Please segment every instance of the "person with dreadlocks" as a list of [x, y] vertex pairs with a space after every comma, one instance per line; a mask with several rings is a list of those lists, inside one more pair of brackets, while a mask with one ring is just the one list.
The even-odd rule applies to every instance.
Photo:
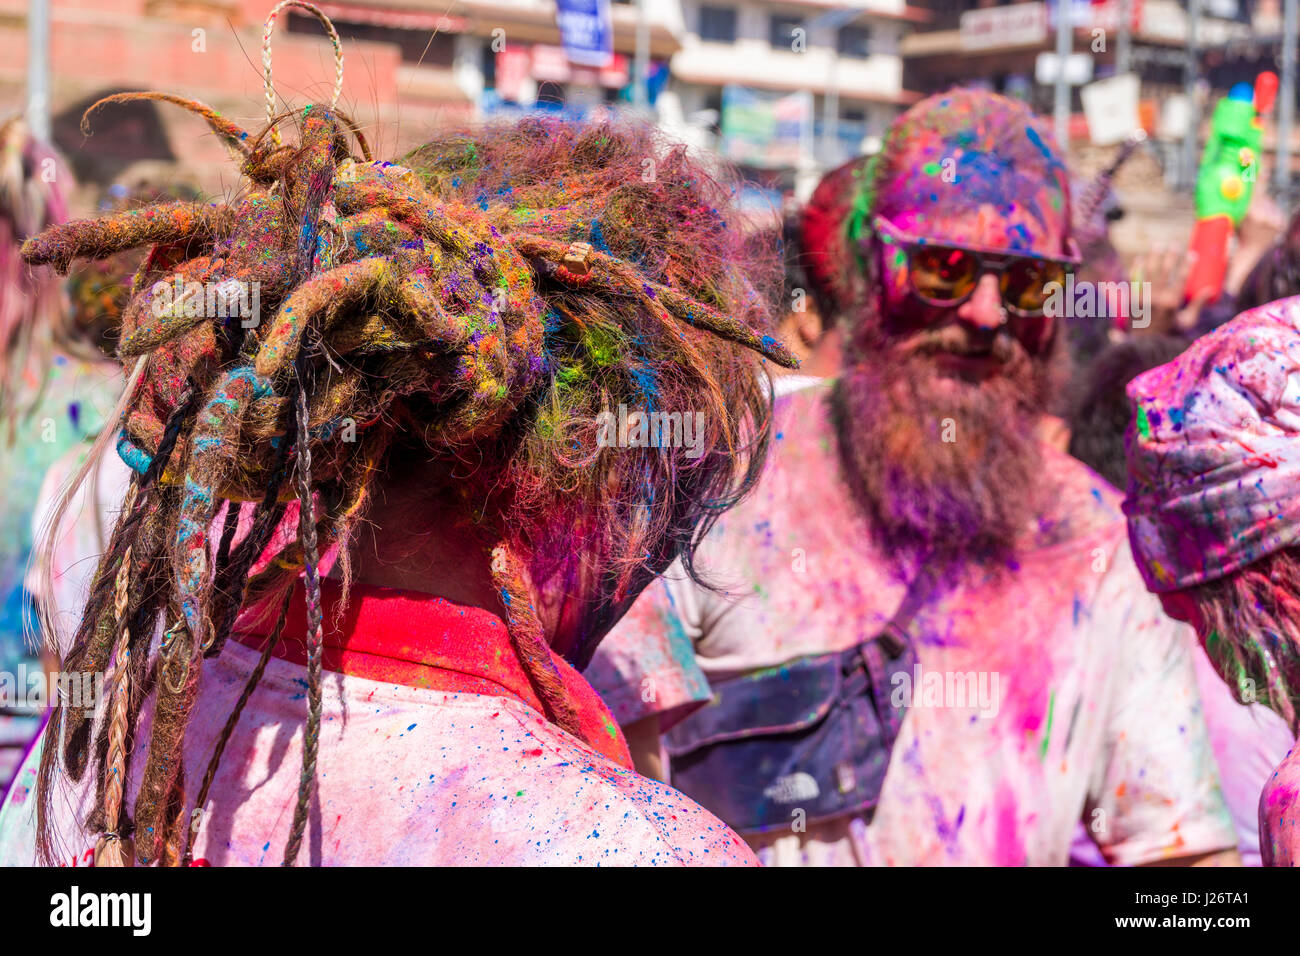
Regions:
[[[1145, 592], [1125, 545], [1118, 495], [1106, 483], [1037, 435], [1052, 397], [1062, 329], [1043, 309], [1047, 284], [1073, 266], [1068, 178], [1050, 132], [1024, 105], [987, 92], [960, 89], [927, 98], [898, 118], [834, 228], [822, 232], [815, 251], [830, 264], [846, 353], [837, 381], [796, 391], [775, 403], [773, 452], [754, 492], [709, 533], [696, 555], [697, 569], [743, 593], [724, 600], [672, 572], [643, 596], [598, 650], [589, 675], [625, 723], [660, 717], [673, 784], [739, 829], [764, 863], [803, 865], [1064, 865], [1080, 819], [1111, 863], [1236, 862], [1235, 838], [1223, 804], [1184, 633]], [[702, 670], [704, 695], [682, 700], [672, 669]], [[667, 631], [689, 640], [686, 654], [641, 655]]]
[[[1124, 505], [1132, 548], [1148, 588], [1158, 596], [1169, 614], [1194, 626], [1216, 671], [1240, 702], [1264, 704], [1284, 721], [1293, 739], [1300, 729], [1300, 476], [1300, 296], [1253, 308], [1201, 338], [1177, 358], [1134, 379], [1127, 391], [1137, 410], [1128, 437], [1129, 490]], [[1267, 779], [1258, 803], [1261, 854], [1265, 865], [1300, 865], [1300, 751], [1294, 746]]]
[[[1219, 677], [1198, 641], [1192, 654], [1206, 721], [1219, 770], [1222, 789], [1238, 836], [1238, 848], [1245, 866], [1261, 865], [1257, 804], [1262, 785], [1289, 750], [1295, 738], [1281, 718], [1259, 703], [1243, 708]], [[1146, 334], [1130, 336], [1106, 347], [1096, 359], [1074, 376], [1069, 404], [1070, 453], [1118, 488], [1127, 486], [1125, 435], [1135, 411], [1126, 391], [1130, 383], [1147, 370], [1170, 362], [1187, 348], [1186, 340], [1173, 336]], [[1080, 857], [1096, 861], [1098, 854], [1084, 835], [1075, 842]]]
[[43, 474], [59, 457], [99, 432], [123, 383], [117, 367], [103, 350], [100, 329], [90, 310], [72, 306], [54, 273], [46, 268], [31, 269], [18, 254], [22, 242], [50, 225], [65, 222], [72, 175], [51, 148], [31, 136], [24, 121], [15, 117], [0, 125], [0, 488], [4, 489], [0, 520], [0, 673], [7, 675], [5, 699], [0, 699], [0, 794], [1, 798], [39, 727], [45, 700], [10, 697], [30, 693], [41, 672], [41, 661], [25, 640], [32, 605], [22, 581], [34, 548], [32, 517]]
[[[170, 203], [48, 230], [23, 247], [26, 261], [56, 266], [142, 244], [152, 246], [124, 313], [118, 354], [131, 373], [115, 446], [135, 473], [63, 669], [111, 671], [99, 713], [58, 707], [46, 732], [34, 797], [0, 812], [0, 841], [26, 860], [161, 863], [754, 863], [751, 852], [726, 826], [678, 793], [635, 775], [618, 727], [578, 671], [643, 587], [677, 557], [687, 564], [699, 534], [753, 483], [766, 447], [771, 406], [759, 355], [789, 365], [792, 356], [769, 334], [780, 263], [729, 225], [733, 193], [677, 148], [664, 149], [645, 128], [530, 120], [432, 140], [396, 164], [374, 160], [354, 124], [330, 104], [274, 115], [263, 133], [252, 136], [200, 104], [154, 92], [115, 96], [176, 101], [198, 113], [241, 158], [245, 187], [233, 204]], [[642, 427], [609, 441], [604, 421], [622, 406], [643, 415], [695, 414], [696, 441], [649, 443]], [[645, 157], [657, 162], [653, 183], [638, 175]], [[279, 127], [293, 124], [297, 142], [282, 141]]]

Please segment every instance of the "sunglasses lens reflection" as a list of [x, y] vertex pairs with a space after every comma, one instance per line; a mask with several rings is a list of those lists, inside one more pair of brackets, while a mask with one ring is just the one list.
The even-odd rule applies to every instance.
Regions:
[[1049, 295], [1049, 286], [1053, 283], [1065, 283], [1065, 268], [1059, 263], [1036, 259], [1020, 259], [1008, 264], [1001, 277], [1001, 287], [1004, 300], [1008, 307], [1031, 313], [1041, 312]]
[[929, 299], [942, 302], [955, 301], [968, 295], [974, 288], [979, 277], [979, 266], [976, 256], [965, 250], [941, 247], [925, 247], [912, 251], [909, 262], [912, 282], [918, 294]]

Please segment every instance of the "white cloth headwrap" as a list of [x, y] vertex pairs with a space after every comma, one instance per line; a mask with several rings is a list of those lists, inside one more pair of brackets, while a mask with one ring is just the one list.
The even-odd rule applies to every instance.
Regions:
[[1128, 394], [1136, 407], [1136, 419], [1128, 434], [1129, 488], [1125, 505], [1132, 549], [1150, 591], [1171, 591], [1228, 576], [1246, 565], [1300, 541], [1300, 297], [1292, 297], [1246, 312], [1200, 339], [1174, 361], [1144, 373], [1129, 383]]

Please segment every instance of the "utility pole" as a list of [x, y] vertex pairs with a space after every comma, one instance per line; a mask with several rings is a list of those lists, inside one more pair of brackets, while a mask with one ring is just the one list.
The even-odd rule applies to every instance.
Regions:
[[1116, 73], [1122, 75], [1132, 71], [1131, 0], [1118, 0], [1118, 16], [1116, 50]]
[[1195, 104], [1196, 86], [1199, 72], [1198, 29], [1202, 0], [1189, 0], [1187, 30], [1187, 45], [1184, 69], [1184, 92], [1187, 106], [1188, 126], [1184, 140], [1181, 168], [1181, 181], [1185, 187], [1191, 188], [1195, 182], [1198, 163], [1198, 149], [1200, 118]]
[[829, 39], [828, 48], [829, 53], [827, 83], [823, 99], [821, 146], [823, 165], [828, 168], [839, 163], [839, 55], [837, 45], [837, 35], [838, 31], [861, 16], [863, 9], [855, 7], [835, 8], [805, 23], [810, 43], [815, 32], [820, 36], [823, 30]]
[[1068, 141], [1070, 106], [1070, 88], [1066, 72], [1068, 58], [1072, 51], [1073, 42], [1072, 27], [1072, 0], [1056, 0], [1057, 20], [1057, 40], [1056, 47], [1057, 73], [1055, 85], [1054, 118], [1054, 130], [1058, 145], [1064, 154], [1068, 152]]
[[50, 109], [50, 75], [49, 66], [50, 20], [49, 0], [28, 0], [28, 49], [26, 117], [28, 126], [33, 136], [41, 141], [49, 142], [51, 138]]
[[1284, 211], [1290, 212], [1291, 186], [1290, 157], [1291, 134], [1294, 126], [1295, 102], [1295, 93], [1297, 78], [1297, 31], [1300, 27], [1298, 15], [1300, 11], [1300, 0], [1284, 0], [1282, 36], [1282, 55], [1277, 127], [1277, 144], [1274, 169], [1275, 191]]
[[634, 104], [638, 111], [647, 111], [649, 106], [647, 83], [648, 76], [649, 28], [646, 13], [646, 0], [637, 0], [636, 5], [637, 16], [635, 39], [633, 97]]

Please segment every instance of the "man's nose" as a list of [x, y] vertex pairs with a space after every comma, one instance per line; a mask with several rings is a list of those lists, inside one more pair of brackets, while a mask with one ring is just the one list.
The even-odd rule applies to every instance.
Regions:
[[962, 321], [977, 328], [994, 330], [1001, 327], [1006, 321], [998, 278], [992, 274], [982, 276], [970, 298], [959, 307], [958, 316]]

